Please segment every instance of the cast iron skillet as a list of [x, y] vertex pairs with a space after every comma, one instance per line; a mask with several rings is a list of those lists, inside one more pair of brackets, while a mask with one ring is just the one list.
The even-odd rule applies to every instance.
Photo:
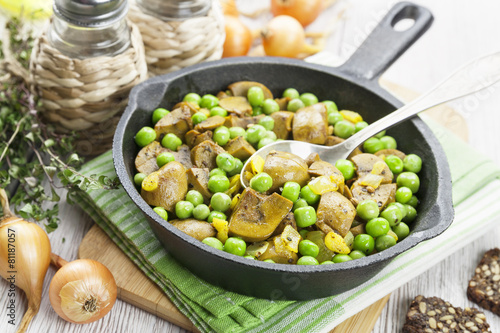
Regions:
[[[393, 258], [424, 240], [432, 238], [444, 231], [451, 223], [454, 215], [452, 206], [450, 173], [444, 152], [431, 131], [420, 119], [414, 118], [391, 129], [389, 133], [396, 138], [402, 151], [415, 153], [422, 157], [424, 166], [420, 174], [421, 186], [418, 195], [420, 202], [417, 219], [412, 223], [410, 235], [403, 241], [384, 251], [359, 260], [331, 265], [306, 266], [272, 264], [235, 256], [212, 248], [178, 230], [158, 216], [141, 197], [132, 180], [135, 173], [134, 161], [139, 149], [134, 142], [134, 135], [142, 126], [151, 125], [151, 112], [159, 106], [170, 108], [190, 92], [214, 94], [236, 81], [249, 80], [264, 83], [277, 97], [285, 88], [293, 87], [302, 92], [314, 92], [320, 100], [333, 99], [341, 108], [360, 112], [367, 121], [372, 122], [399, 107], [403, 104], [382, 89], [377, 82], [382, 72], [428, 29], [434, 19], [428, 10], [410, 3], [405, 2], [395, 5], [353, 56], [342, 67], [334, 68], [311, 64], [296, 60], [269, 57], [263, 58], [235, 58], [200, 64], [169, 74], [153, 78], [132, 89], [128, 106], [118, 125], [114, 138], [113, 153], [115, 167], [120, 180], [127, 193], [147, 217], [152, 228], [166, 249], [180, 262], [198, 276], [212, 283], [236, 292], [268, 299], [312, 299], [337, 294], [357, 286], [374, 276]], [[404, 18], [415, 19], [415, 26], [403, 32], [393, 30], [395, 23]]]

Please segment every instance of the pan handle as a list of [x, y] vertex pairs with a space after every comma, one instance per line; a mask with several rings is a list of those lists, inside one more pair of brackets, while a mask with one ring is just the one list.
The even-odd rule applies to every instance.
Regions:
[[[433, 22], [433, 16], [429, 10], [421, 6], [408, 2], [400, 2], [390, 9], [388, 13], [376, 27], [352, 56], [338, 69], [349, 75], [359, 79], [372, 80], [376, 81], [390, 65], [398, 59], [418, 38], [424, 34]], [[415, 24], [405, 31], [395, 31], [395, 24], [404, 19], [413, 19]]]

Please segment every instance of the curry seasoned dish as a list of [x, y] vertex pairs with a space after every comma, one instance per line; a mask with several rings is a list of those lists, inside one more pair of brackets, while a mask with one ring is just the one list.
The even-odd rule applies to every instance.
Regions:
[[[417, 216], [419, 181], [418, 173], [422, 167], [422, 159], [415, 154], [407, 154], [397, 149], [397, 141], [383, 132], [367, 140], [346, 159], [332, 164], [321, 160], [316, 153], [304, 159], [292, 153], [273, 151], [264, 158], [252, 155], [256, 150], [277, 140], [296, 140], [331, 146], [339, 143], [368, 126], [359, 113], [347, 110], [339, 110], [333, 101], [319, 101], [314, 94], [307, 92], [300, 94], [295, 88], [288, 88], [277, 98], [263, 83], [242, 81], [229, 85], [226, 91], [202, 96], [190, 92], [169, 111], [163, 108], [156, 109], [152, 114], [152, 126], [145, 126], [135, 135], [135, 141], [141, 148], [134, 162], [137, 170], [134, 180], [143, 198], [159, 216], [183, 232], [214, 248], [250, 259], [282, 264], [316, 265], [338, 263], [361, 258], [393, 246], [409, 234], [411, 223]], [[251, 159], [247, 170], [242, 170], [246, 159]], [[244, 177], [246, 188], [241, 187], [240, 174]]]

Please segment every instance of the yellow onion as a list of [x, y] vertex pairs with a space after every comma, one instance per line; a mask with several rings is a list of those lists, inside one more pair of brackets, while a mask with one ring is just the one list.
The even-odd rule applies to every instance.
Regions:
[[24, 315], [17, 332], [25, 332], [34, 316], [38, 313], [41, 300], [43, 283], [50, 261], [51, 246], [47, 235], [43, 229], [36, 224], [26, 221], [21, 218], [15, 216], [10, 210], [6, 192], [0, 188], [0, 195], [1, 203], [4, 215], [0, 221], [0, 275], [9, 282], [21, 288], [26, 294], [28, 301], [28, 307], [27, 311]]
[[49, 290], [50, 303], [57, 314], [62, 318], [67, 321], [81, 324], [93, 322], [105, 316], [112, 308], [116, 300], [117, 292], [117, 288], [115, 280], [112, 274], [106, 266], [94, 260], [88, 259], [79, 259], [69, 263], [53, 253], [51, 259], [52, 264], [60, 268], [56, 273], [51, 282]]

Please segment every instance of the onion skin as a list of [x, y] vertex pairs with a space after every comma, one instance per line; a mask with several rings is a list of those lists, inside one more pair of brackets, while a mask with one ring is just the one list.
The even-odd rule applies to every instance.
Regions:
[[262, 38], [262, 42], [266, 55], [296, 58], [304, 49], [305, 41], [305, 33], [303, 28], [297, 20], [290, 16], [285, 15], [281, 15], [271, 19], [261, 33]]
[[235, 0], [222, 0], [220, 1], [223, 11], [224, 15], [234, 16], [237, 17], [239, 16], [239, 12], [237, 6], [235, 2]]
[[249, 28], [238, 19], [237, 17], [225, 15], [225, 30], [226, 36], [223, 47], [223, 51], [222, 58], [228, 57], [243, 56], [247, 54], [251, 47], [252, 43], [252, 34]]
[[[13, 215], [8, 208], [8, 203], [6, 194], [4, 190], [0, 188], [0, 196], [2, 200], [2, 205], [4, 213], [4, 217], [0, 222], [0, 275], [6, 280], [14, 276], [14, 284], [24, 291], [28, 300], [28, 308], [18, 328], [18, 332], [25, 332], [34, 316], [38, 313], [41, 300], [43, 284], [48, 267], [50, 263], [50, 254], [51, 248], [49, 238], [43, 229], [34, 223], [28, 222], [20, 218]], [[15, 250], [15, 261], [12, 268], [9, 263], [9, 248]], [[14, 270], [17, 273], [9, 273]]]
[[[117, 292], [117, 288], [115, 280], [111, 272], [102, 264], [94, 260], [88, 259], [80, 259], [67, 263], [54, 254], [52, 260], [56, 265], [63, 265], [56, 273], [51, 282], [49, 292], [50, 303], [55, 311], [60, 317], [69, 322], [81, 324], [89, 323], [98, 320], [107, 314], [113, 306], [116, 300]], [[89, 287], [84, 290], [91, 290], [97, 305], [96, 311], [90, 315], [88, 319], [79, 321], [69, 317], [64, 309], [63, 301], [60, 295], [61, 291], [66, 285], [68, 288], [68, 283], [81, 284]], [[104, 288], [109, 298], [103, 299], [102, 294]]]
[[303, 27], [307, 26], [315, 20], [319, 15], [323, 9], [323, 0], [271, 0], [271, 13], [275, 16], [284, 15], [288, 15], [293, 17], [299, 21]]

